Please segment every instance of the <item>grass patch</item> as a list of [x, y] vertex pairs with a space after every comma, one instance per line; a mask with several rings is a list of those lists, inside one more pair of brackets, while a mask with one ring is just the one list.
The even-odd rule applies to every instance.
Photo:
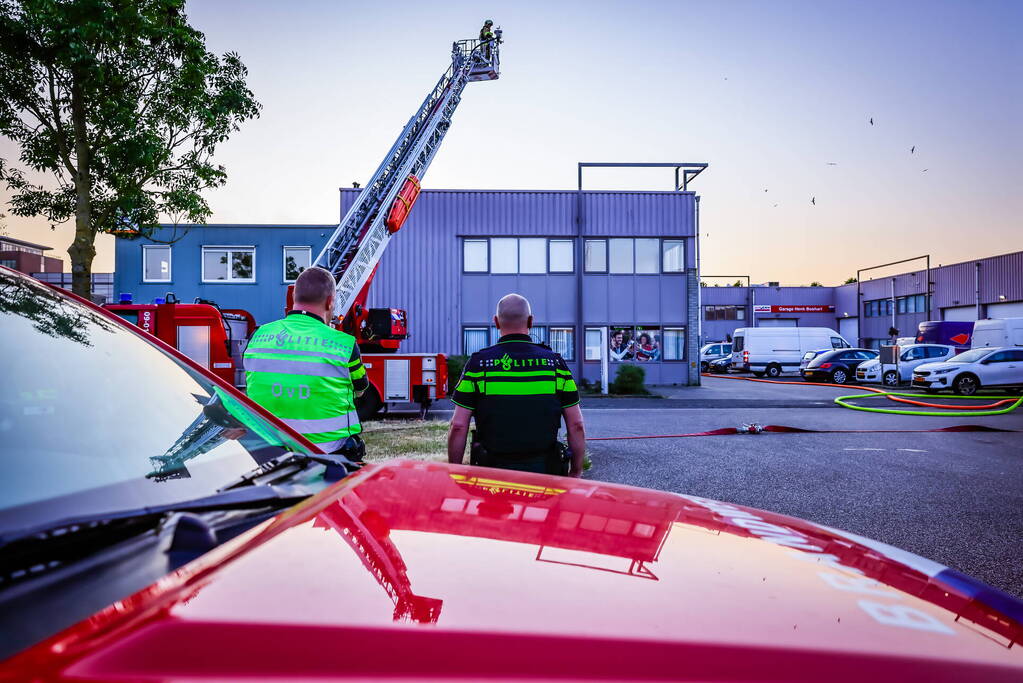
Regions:
[[379, 420], [364, 423], [362, 436], [366, 445], [366, 462], [376, 462], [399, 458], [443, 462], [447, 462], [447, 445], [448, 423], [428, 420]]

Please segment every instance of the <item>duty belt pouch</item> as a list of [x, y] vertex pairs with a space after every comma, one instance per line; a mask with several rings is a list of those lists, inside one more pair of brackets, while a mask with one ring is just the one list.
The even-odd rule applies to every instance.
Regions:
[[563, 476], [567, 476], [570, 470], [571, 456], [571, 452], [568, 446], [561, 442], [556, 442], [552, 449], [550, 454], [547, 459], [547, 473]]

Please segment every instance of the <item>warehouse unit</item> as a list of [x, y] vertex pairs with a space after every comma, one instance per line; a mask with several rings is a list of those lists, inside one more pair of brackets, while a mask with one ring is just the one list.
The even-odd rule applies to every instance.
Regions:
[[920, 322], [931, 320], [971, 321], [986, 318], [1023, 317], [1023, 252], [1014, 252], [970, 261], [927, 268], [924, 256], [913, 260], [918, 269], [892, 275], [882, 276], [836, 287], [782, 287], [774, 283], [748, 287], [714, 286], [708, 281], [702, 289], [703, 341], [725, 340], [734, 328], [779, 325], [831, 327], [852, 343], [875, 349], [891, 339], [889, 332], [894, 327], [902, 337], [914, 335]]
[[[520, 292], [533, 304], [535, 337], [561, 352], [578, 376], [599, 379], [602, 334], [607, 334], [615, 348], [611, 376], [620, 362], [643, 363], [649, 383], [696, 383], [700, 379], [690, 366], [698, 356], [697, 253], [695, 241], [697, 196], [692, 192], [508, 191], [424, 190], [408, 222], [384, 253], [368, 299], [368, 306], [403, 308], [409, 313], [410, 335], [402, 351], [468, 354], [497, 340], [491, 319], [496, 301], [507, 292]], [[148, 239], [117, 239], [115, 289], [145, 301], [172, 291], [183, 300], [203, 297], [226, 307], [250, 310], [261, 324], [282, 315], [287, 284], [316, 257], [334, 225], [209, 225], [205, 226], [164, 226]], [[359, 189], [342, 189], [340, 200], [342, 217], [358, 195]], [[162, 244], [176, 231], [178, 238], [173, 244]]]

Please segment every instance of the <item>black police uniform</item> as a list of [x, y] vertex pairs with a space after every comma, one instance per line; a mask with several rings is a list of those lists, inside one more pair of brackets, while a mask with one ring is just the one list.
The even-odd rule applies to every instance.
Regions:
[[557, 440], [563, 410], [579, 403], [578, 389], [563, 358], [545, 345], [533, 343], [527, 334], [511, 334], [502, 336], [497, 344], [473, 354], [468, 361], [452, 398], [455, 404], [473, 411], [477, 431], [473, 446], [473, 464], [526, 471], [562, 473], [560, 449]]

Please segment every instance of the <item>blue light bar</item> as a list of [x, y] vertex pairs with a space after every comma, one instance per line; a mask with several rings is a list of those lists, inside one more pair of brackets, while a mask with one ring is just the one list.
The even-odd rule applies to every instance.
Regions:
[[129, 304], [133, 303], [133, 293], [119, 293], [119, 303], [124, 304]]
[[166, 302], [165, 298], [161, 297], [155, 297], [153, 300], [153, 304], [158, 305], [165, 304]]

